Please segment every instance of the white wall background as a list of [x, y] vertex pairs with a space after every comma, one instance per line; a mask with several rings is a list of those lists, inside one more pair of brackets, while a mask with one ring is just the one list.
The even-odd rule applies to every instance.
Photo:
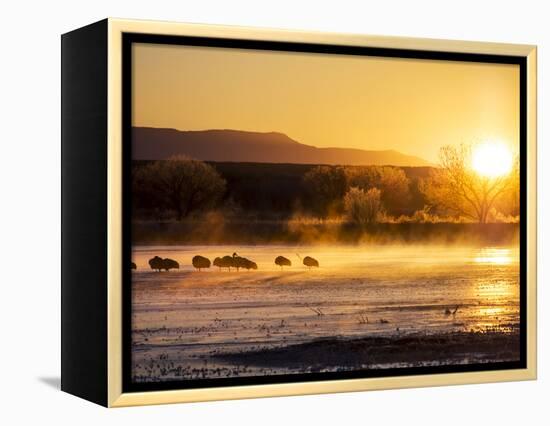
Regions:
[[360, 424], [485, 425], [548, 424], [550, 386], [548, 332], [550, 301], [548, 287], [547, 240], [539, 242], [539, 381], [531, 382], [465, 386], [179, 405], [107, 410], [58, 391], [60, 341], [60, 34], [108, 16], [297, 29], [538, 44], [539, 48], [539, 238], [543, 240], [548, 232], [549, 198], [543, 184], [550, 179], [546, 121], [550, 110], [550, 90], [546, 76], [550, 75], [550, 33], [546, 1], [436, 1], [412, 0], [392, 1], [304, 1], [292, 0], [244, 1], [167, 1], [163, 0], [137, 1], [9, 1], [1, 2], [0, 93], [1, 116], [0, 149], [0, 256], [2, 267], [0, 282], [0, 423], [8, 425], [35, 422], [88, 425], [126, 424], [162, 425], [179, 423], [191, 425], [248, 424], [274, 425], [287, 424]]

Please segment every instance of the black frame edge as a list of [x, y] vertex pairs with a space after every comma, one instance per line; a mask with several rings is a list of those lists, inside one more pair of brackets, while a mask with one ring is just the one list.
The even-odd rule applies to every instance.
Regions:
[[104, 406], [108, 405], [107, 332], [107, 93], [108, 20], [105, 19], [61, 36], [61, 243], [61, 390]]

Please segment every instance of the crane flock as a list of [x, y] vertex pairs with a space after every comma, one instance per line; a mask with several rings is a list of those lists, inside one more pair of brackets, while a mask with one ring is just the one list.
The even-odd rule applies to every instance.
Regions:
[[[193, 267], [199, 271], [210, 268], [212, 265], [218, 267], [219, 270], [226, 269], [230, 272], [232, 268], [238, 271], [241, 269], [254, 270], [258, 269], [257, 263], [245, 257], [241, 257], [235, 251], [231, 256], [227, 255], [222, 257], [216, 257], [212, 263], [209, 258], [199, 255], [194, 256], [191, 262]], [[171, 269], [179, 269], [180, 265], [176, 260], [168, 258], [163, 258], [156, 256], [148, 261], [150, 268], [158, 272], [167, 271]], [[319, 262], [312, 257], [307, 256], [302, 259], [298, 253], [297, 255], [303, 265], [310, 269], [319, 267]], [[283, 271], [283, 267], [292, 267], [291, 260], [283, 256], [277, 256], [274, 261], [275, 265], [279, 266]], [[131, 261], [131, 269], [137, 269], [137, 265]]]

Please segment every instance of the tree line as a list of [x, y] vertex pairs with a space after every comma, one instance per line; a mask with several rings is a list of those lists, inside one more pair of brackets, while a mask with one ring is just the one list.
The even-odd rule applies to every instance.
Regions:
[[[135, 164], [132, 171], [132, 195], [134, 210], [152, 219], [170, 216], [177, 220], [198, 216], [212, 209], [233, 210], [244, 217], [253, 212], [266, 215], [279, 214], [288, 217], [298, 211], [309, 216], [321, 219], [341, 217], [360, 225], [384, 221], [406, 215], [428, 215], [486, 223], [500, 216], [517, 216], [519, 212], [519, 170], [515, 169], [509, 174], [495, 178], [479, 177], [469, 166], [470, 146], [448, 147], [441, 148], [439, 165], [422, 176], [416, 176], [404, 168], [389, 166], [363, 166], [249, 165], [226, 167], [180, 156], [166, 160]], [[226, 172], [220, 173], [218, 166]]]

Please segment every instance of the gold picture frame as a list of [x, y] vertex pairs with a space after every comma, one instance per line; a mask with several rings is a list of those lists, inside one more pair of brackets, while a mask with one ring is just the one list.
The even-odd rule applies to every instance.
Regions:
[[[537, 247], [536, 224], [537, 220], [536, 193], [536, 69], [536, 46], [512, 44], [344, 34], [335, 34], [307, 31], [299, 31], [117, 19], [109, 18], [101, 23], [97, 33], [105, 47], [106, 117], [105, 137], [106, 209], [106, 262], [104, 268], [106, 279], [105, 309], [101, 311], [106, 314], [105, 346], [102, 350], [106, 358], [105, 375], [98, 386], [105, 390], [101, 397], [90, 396], [70, 378], [78, 372], [78, 367], [72, 366], [63, 372], [62, 387], [67, 391], [110, 407], [282, 396], [390, 389], [536, 379], [537, 372], [536, 325], [536, 259]], [[123, 87], [125, 83], [123, 71], [123, 36], [128, 33], [135, 34], [202, 37], [343, 46], [350, 46], [435, 52], [514, 56], [526, 60], [526, 135], [527, 147], [525, 191], [527, 204], [526, 245], [526, 367], [521, 369], [365, 378], [188, 389], [158, 390], [139, 392], [124, 392], [123, 387], [123, 263], [123, 153], [122, 149], [123, 131]], [[67, 328], [62, 337], [74, 349], [78, 344], [71, 334], [77, 332]], [[73, 295], [63, 290], [65, 303], [79, 309]], [[73, 283], [69, 270], [62, 284], [68, 289]], [[67, 41], [77, 38], [79, 30], [64, 36]], [[66, 360], [75, 356], [79, 350], [67, 350]], [[68, 307], [64, 322], [71, 320], [72, 307]], [[69, 204], [74, 202], [63, 192], [64, 199]], [[67, 61], [76, 59], [66, 53]], [[64, 232], [70, 240], [69, 230], [64, 228]], [[71, 103], [68, 94], [65, 103]], [[70, 132], [65, 137], [69, 143]], [[70, 85], [64, 78], [63, 85]], [[72, 262], [64, 258], [63, 263]], [[69, 170], [65, 175], [70, 178]]]

